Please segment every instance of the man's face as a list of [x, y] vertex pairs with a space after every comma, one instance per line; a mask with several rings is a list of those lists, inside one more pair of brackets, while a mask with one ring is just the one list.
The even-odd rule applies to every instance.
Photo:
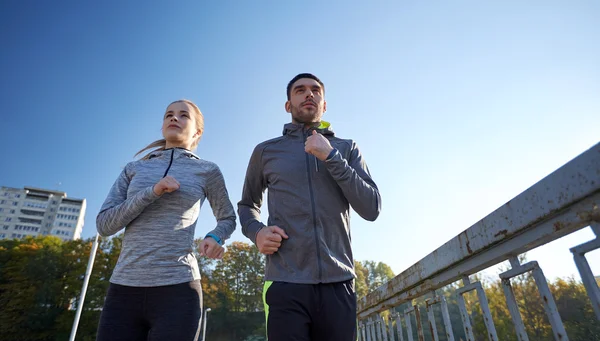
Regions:
[[308, 124], [320, 121], [323, 114], [326, 110], [326, 104], [324, 97], [323, 89], [317, 81], [309, 78], [301, 78], [294, 83], [291, 88], [290, 99], [286, 102], [285, 107], [287, 112], [292, 114], [292, 123], [301, 124]]

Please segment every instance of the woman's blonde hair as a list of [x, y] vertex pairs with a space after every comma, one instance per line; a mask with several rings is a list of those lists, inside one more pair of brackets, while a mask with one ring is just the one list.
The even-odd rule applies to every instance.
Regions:
[[[191, 149], [195, 149], [197, 146], [203, 133], [204, 127], [204, 122], [203, 115], [197, 105], [191, 101], [186, 99], [181, 99], [168, 104], [167, 108], [171, 105], [175, 103], [182, 102], [189, 104], [194, 110], [194, 114], [196, 122], [196, 130], [200, 132], [200, 133], [191, 146]], [[134, 157], [149, 149], [156, 148], [150, 152], [145, 155], [142, 159], [146, 159], [153, 153], [157, 151], [164, 150], [166, 147], [166, 139], [161, 139], [151, 143], [144, 148], [137, 152]]]

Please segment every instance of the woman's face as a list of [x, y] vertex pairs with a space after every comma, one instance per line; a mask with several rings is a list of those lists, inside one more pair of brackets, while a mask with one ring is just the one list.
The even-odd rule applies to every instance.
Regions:
[[188, 148], [191, 146], [200, 133], [197, 129], [194, 108], [186, 102], [176, 102], [169, 105], [164, 116], [162, 128], [162, 133], [165, 140], [170, 144], [176, 144]]

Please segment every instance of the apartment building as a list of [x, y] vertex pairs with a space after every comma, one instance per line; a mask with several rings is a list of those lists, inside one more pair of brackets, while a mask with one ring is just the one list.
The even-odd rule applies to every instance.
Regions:
[[28, 187], [22, 189], [2, 186], [0, 190], [0, 239], [7, 239], [22, 238], [28, 236], [53, 235], [65, 240], [79, 239], [83, 228], [86, 205], [85, 199], [68, 198], [65, 192]]

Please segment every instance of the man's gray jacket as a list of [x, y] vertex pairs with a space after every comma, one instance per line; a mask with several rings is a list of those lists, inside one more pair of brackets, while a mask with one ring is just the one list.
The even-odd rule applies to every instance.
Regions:
[[[281, 227], [289, 237], [274, 254], [267, 256], [265, 280], [308, 284], [341, 282], [355, 277], [351, 245], [350, 216], [350, 206], [364, 219], [373, 221], [378, 217], [381, 207], [381, 198], [377, 187], [370, 175], [366, 164], [356, 144], [351, 140], [337, 138], [327, 123], [323, 121], [318, 128], [310, 128], [290, 123], [284, 126], [283, 136], [263, 142], [254, 149], [248, 167], [241, 201], [237, 204], [243, 234], [255, 243], [258, 231], [265, 226], [260, 220], [260, 209], [262, 205], [264, 191], [268, 188], [268, 225]], [[315, 129], [328, 139], [335, 151], [324, 162], [305, 152], [305, 140]]]

